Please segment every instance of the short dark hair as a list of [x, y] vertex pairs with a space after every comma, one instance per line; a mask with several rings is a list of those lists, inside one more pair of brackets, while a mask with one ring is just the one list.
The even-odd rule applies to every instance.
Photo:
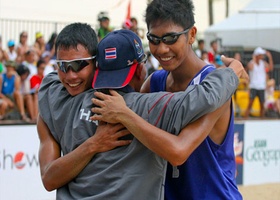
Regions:
[[19, 76], [20, 76], [24, 74], [30, 74], [30, 71], [26, 65], [22, 64], [20, 64], [17, 68], [16, 70]]
[[146, 11], [145, 20], [149, 31], [149, 26], [153, 23], [159, 21], [164, 21], [162, 22], [170, 21], [176, 24], [181, 26], [185, 29], [190, 27], [195, 24], [194, 15], [194, 6], [192, 0], [176, 0], [172, 1], [168, 0], [154, 0], [149, 4], [148, 5]]
[[214, 43], [217, 43], [217, 39], [213, 40], [210, 42], [211, 47]]
[[58, 35], [55, 44], [55, 50], [56, 54], [58, 48], [63, 48], [67, 49], [72, 48], [77, 48], [78, 44], [79, 44], [85, 47], [92, 56], [96, 55], [97, 51], [97, 44], [98, 46], [97, 36], [95, 32], [89, 24], [83, 23], [72, 23], [63, 28], [61, 32]]
[[202, 44], [206, 42], [202, 39], [199, 39], [198, 42], [198, 44]]
[[41, 59], [39, 60], [38, 60], [36, 65], [38, 69], [42, 64], [43, 64], [47, 63], [43, 60]]

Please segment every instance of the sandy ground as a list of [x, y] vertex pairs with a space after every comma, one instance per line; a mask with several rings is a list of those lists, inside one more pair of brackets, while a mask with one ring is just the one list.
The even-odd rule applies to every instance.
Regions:
[[244, 200], [280, 200], [280, 183], [276, 184], [266, 184], [262, 185], [246, 186], [238, 186], [240, 192], [242, 193], [243, 197]]

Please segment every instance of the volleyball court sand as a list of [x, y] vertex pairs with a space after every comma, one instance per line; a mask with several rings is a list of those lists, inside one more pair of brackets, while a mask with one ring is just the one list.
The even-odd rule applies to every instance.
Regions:
[[244, 200], [280, 200], [280, 183], [275, 183], [277, 184], [267, 184], [248, 186], [238, 186], [240, 192], [242, 193], [243, 197]]

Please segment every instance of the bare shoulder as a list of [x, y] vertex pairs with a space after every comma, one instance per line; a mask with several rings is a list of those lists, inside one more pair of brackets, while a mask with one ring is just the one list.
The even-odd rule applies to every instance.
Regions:
[[150, 81], [152, 74], [145, 80], [145, 81], [142, 85], [140, 92], [143, 93], [150, 93]]

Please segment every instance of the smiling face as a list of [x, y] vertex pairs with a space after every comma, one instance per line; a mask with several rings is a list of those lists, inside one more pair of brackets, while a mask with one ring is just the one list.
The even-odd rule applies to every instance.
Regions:
[[[177, 41], [173, 44], [169, 45], [165, 44], [161, 41], [158, 45], [152, 44], [150, 41], [149, 44], [150, 50], [151, 52], [159, 62], [160, 64], [165, 70], [172, 71], [178, 67], [183, 65], [187, 61], [189, 52], [192, 51], [191, 44], [193, 43], [188, 39], [192, 37], [190, 37], [190, 33], [193, 29], [193, 26], [188, 32], [179, 36]], [[168, 34], [181, 32], [184, 31], [184, 27], [177, 25], [172, 22], [168, 21], [166, 22], [158, 21], [154, 23], [152, 23], [149, 27], [149, 33], [155, 36], [160, 37], [164, 36]]]
[[[92, 87], [91, 86], [95, 70], [95, 61], [93, 60], [88, 60], [89, 65], [88, 65], [79, 71], [75, 72], [71, 69], [69, 70], [65, 73], [58, 69], [58, 74], [61, 81], [61, 82], [70, 94], [70, 95], [74, 96], [79, 94]], [[67, 49], [63, 48], [58, 48], [57, 51], [57, 60], [72, 60], [76, 59], [87, 58], [92, 56], [85, 47], [79, 44], [76, 50], [76, 48], [71, 48]]]

